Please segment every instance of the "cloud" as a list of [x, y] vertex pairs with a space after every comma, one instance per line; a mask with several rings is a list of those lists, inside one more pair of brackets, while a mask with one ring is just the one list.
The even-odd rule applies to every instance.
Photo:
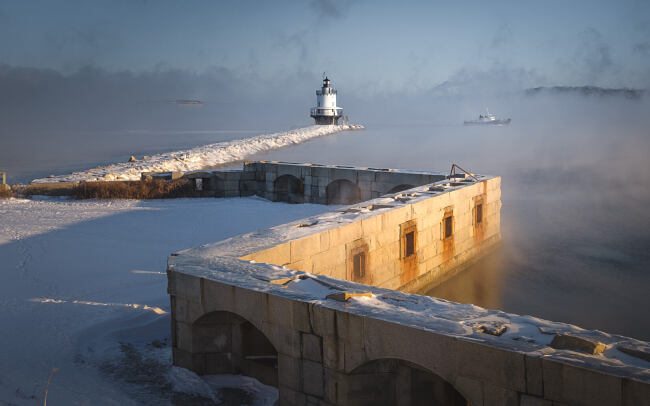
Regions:
[[333, 18], [343, 18], [350, 7], [355, 1], [351, 0], [312, 0], [310, 3], [310, 8], [315, 12], [318, 17]]
[[646, 42], [637, 43], [633, 45], [633, 51], [645, 57], [646, 57], [650, 56], [650, 41], [644, 41]]
[[510, 43], [513, 36], [513, 33], [509, 25], [504, 23], [505, 24], [501, 24], [495, 33], [491, 43], [492, 48], [499, 48]]
[[283, 36], [276, 42], [276, 46], [286, 51], [296, 51], [298, 55], [297, 63], [305, 62], [311, 54], [310, 50], [316, 45], [318, 45], [318, 36], [314, 30], [301, 30], [299, 31], [287, 36]]
[[572, 67], [577, 76], [583, 79], [583, 83], [590, 85], [597, 84], [607, 74], [612, 72], [615, 68], [614, 63], [610, 54], [610, 48], [605, 42], [600, 32], [592, 28], [587, 28], [579, 34], [579, 43], [571, 62]]

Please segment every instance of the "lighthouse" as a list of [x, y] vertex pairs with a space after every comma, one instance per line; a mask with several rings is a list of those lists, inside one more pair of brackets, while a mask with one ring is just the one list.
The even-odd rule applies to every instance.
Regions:
[[344, 110], [340, 107], [337, 107], [336, 102], [336, 90], [330, 86], [330, 81], [327, 76], [323, 80], [323, 84], [320, 90], [316, 90], [317, 100], [317, 105], [311, 109], [310, 116], [315, 119], [315, 124], [320, 125], [328, 125], [337, 124], [338, 119], [342, 116]]

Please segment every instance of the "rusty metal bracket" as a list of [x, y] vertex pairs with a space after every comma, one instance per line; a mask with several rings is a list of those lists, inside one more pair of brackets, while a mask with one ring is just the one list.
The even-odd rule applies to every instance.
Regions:
[[456, 169], [457, 169], [474, 179], [477, 183], [478, 182], [480, 181], [471, 173], [457, 165], [458, 164], [453, 163], [450, 171], [449, 178], [455, 178], [456, 173]]

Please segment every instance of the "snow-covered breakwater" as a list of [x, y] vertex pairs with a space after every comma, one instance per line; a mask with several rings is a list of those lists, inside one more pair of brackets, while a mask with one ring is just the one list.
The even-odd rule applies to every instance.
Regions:
[[284, 132], [265, 134], [244, 139], [216, 143], [180, 151], [152, 155], [138, 161], [121, 163], [98, 167], [65, 175], [36, 179], [31, 183], [73, 182], [87, 181], [140, 180], [142, 172], [165, 172], [198, 170], [218, 165], [241, 160], [251, 155], [262, 152], [304, 142], [308, 140], [342, 131], [363, 129], [362, 125], [349, 125], [316, 125]]

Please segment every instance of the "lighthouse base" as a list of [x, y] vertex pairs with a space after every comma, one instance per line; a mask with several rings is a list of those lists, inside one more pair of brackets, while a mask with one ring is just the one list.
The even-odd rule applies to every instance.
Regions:
[[338, 119], [342, 116], [323, 116], [311, 115], [312, 119], [313, 117], [316, 125], [336, 125], [338, 121]]

